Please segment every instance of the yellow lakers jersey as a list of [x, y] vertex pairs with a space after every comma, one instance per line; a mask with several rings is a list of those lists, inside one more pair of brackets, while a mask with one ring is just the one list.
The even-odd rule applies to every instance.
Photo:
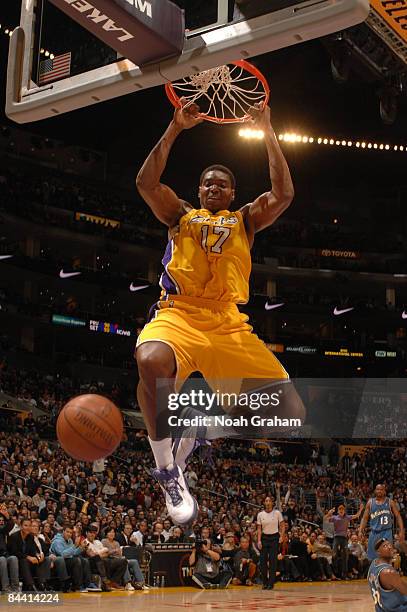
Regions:
[[246, 303], [249, 298], [249, 278], [251, 270], [250, 249], [241, 212], [220, 211], [214, 214], [205, 209], [193, 209], [181, 217], [179, 225], [172, 229], [171, 236], [162, 261], [165, 268], [159, 283], [163, 290], [161, 299], [165, 299], [168, 295], [183, 295], [225, 302]]

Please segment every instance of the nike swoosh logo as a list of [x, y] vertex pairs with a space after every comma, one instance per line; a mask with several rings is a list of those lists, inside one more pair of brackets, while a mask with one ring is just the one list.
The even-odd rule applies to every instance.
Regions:
[[133, 285], [133, 283], [131, 283], [129, 289], [130, 287], [130, 291], [133, 292], [139, 291], [143, 289], [147, 288], [151, 285], [147, 285], [137, 286]]
[[333, 312], [334, 315], [340, 315], [345, 313], [348, 312], [352, 311], [354, 308], [355, 307], [351, 307], [346, 309], [338, 309], [336, 306]]
[[59, 277], [62, 279], [64, 279], [77, 276], [81, 274], [81, 272], [76, 272], [66, 273], [62, 268], [59, 273]]
[[267, 301], [265, 304], [265, 310], [269, 311], [280, 307], [284, 305], [284, 303], [273, 304], [269, 304]]
[[13, 257], [13, 255], [0, 255], [0, 260], [3, 260], [8, 259]]
[[402, 319], [407, 319], [407, 314], [404, 310], [402, 314]]

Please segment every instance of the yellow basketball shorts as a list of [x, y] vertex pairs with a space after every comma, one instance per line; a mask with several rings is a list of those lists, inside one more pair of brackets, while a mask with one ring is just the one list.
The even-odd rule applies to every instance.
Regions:
[[280, 380], [289, 378], [288, 373], [274, 355], [252, 331], [252, 327], [247, 323], [248, 317], [240, 312], [234, 303], [225, 303], [185, 296], [169, 296], [167, 300], [158, 302], [158, 308], [153, 319], [145, 325], [137, 340], [136, 350], [143, 343], [156, 341], [165, 343], [173, 349], [177, 365], [176, 388], [178, 390], [191, 373], [197, 371], [201, 373], [211, 387], [223, 390], [230, 387], [229, 381], [248, 379], [257, 379]]

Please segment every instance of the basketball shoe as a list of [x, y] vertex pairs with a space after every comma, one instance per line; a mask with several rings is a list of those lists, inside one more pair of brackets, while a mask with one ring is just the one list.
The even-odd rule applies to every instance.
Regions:
[[190, 494], [189, 489], [182, 472], [181, 468], [175, 463], [171, 469], [170, 467], [162, 469], [157, 468], [152, 471], [152, 475], [158, 482], [164, 493], [168, 512], [173, 522], [179, 525], [186, 525], [192, 523], [195, 519], [198, 513], [198, 505], [194, 497]]

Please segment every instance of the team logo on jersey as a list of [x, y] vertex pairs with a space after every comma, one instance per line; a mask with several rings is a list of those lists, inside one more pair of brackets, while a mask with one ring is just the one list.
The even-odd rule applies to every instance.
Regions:
[[201, 216], [197, 215], [192, 217], [189, 222], [190, 224], [195, 223], [212, 223], [215, 225], [233, 225], [239, 222], [238, 218], [234, 215], [230, 217], [226, 217], [222, 216], [218, 218], [211, 216]]
[[211, 220], [211, 217], [209, 216], [205, 217], [197, 215], [197, 216], [192, 217], [189, 222], [190, 224], [195, 223], [206, 223]]

